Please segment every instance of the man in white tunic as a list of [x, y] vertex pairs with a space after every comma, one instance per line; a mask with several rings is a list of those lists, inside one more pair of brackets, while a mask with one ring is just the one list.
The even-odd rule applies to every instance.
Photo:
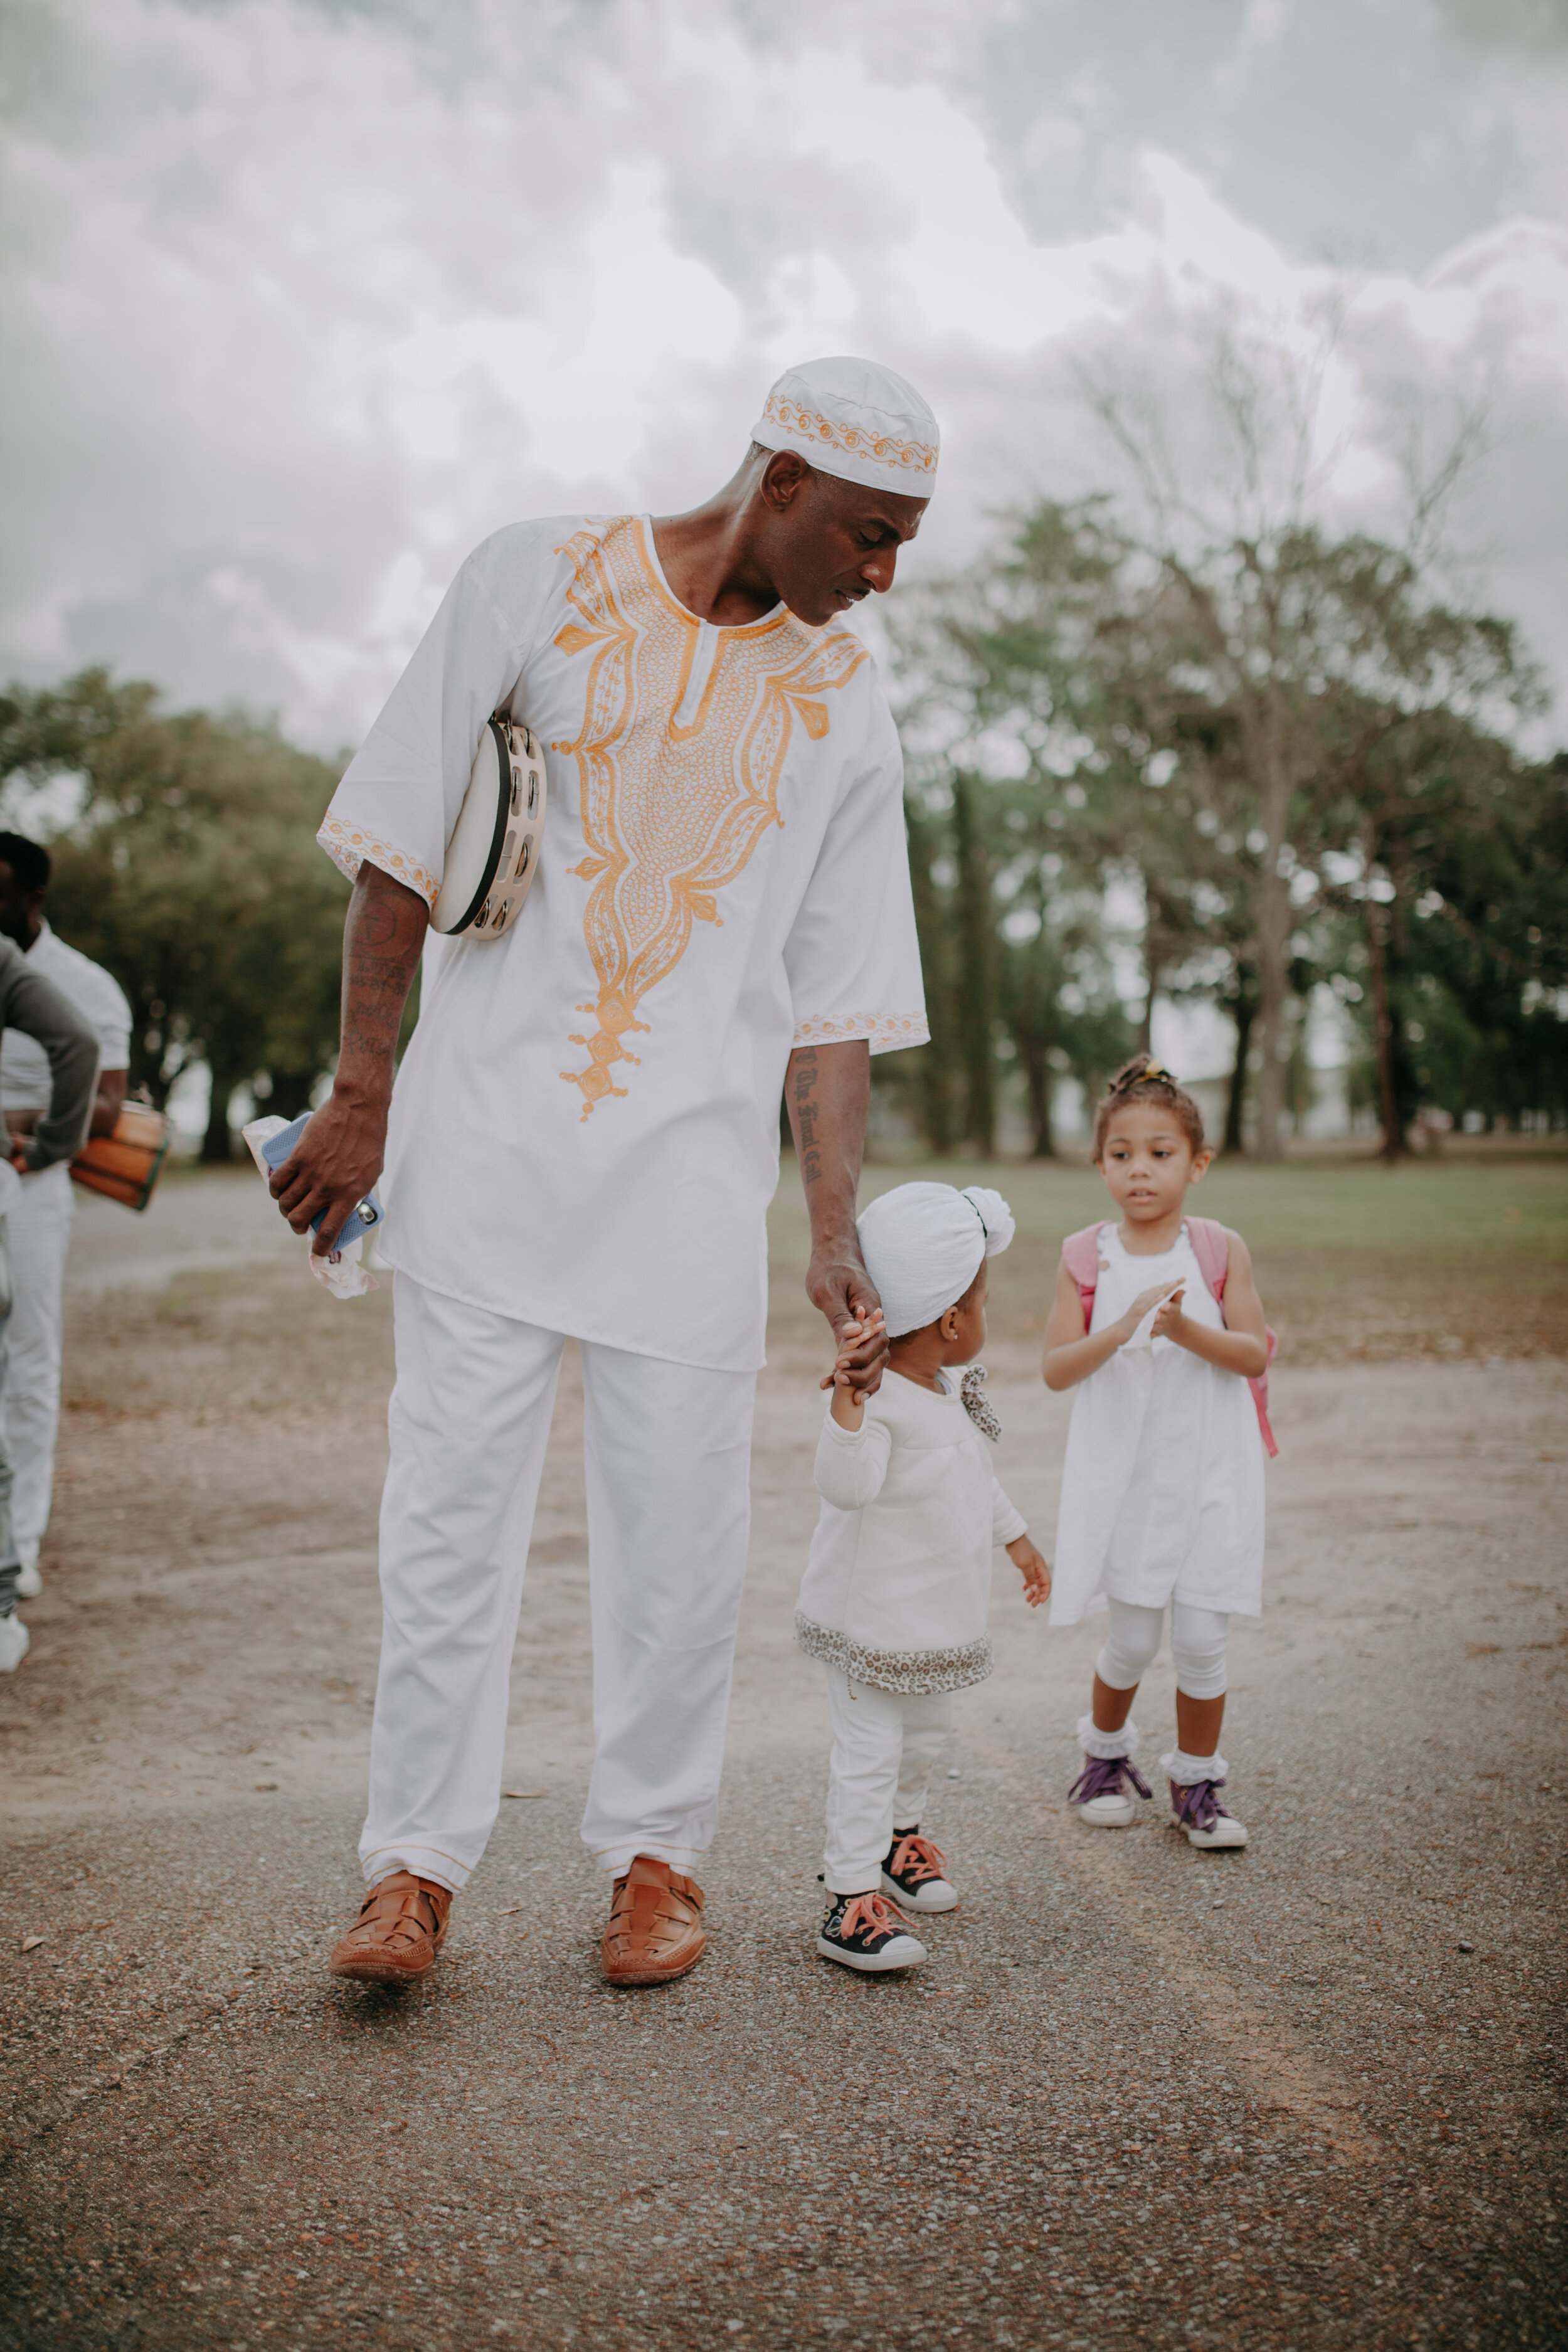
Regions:
[[[381, 1257], [395, 1268], [397, 1369], [380, 1540], [385, 1622], [362, 1858], [371, 1892], [333, 1970], [385, 1983], [426, 1972], [498, 1811], [510, 1654], [563, 1337], [583, 1355], [596, 1749], [582, 1835], [616, 1887], [601, 1958], [612, 1981], [648, 1984], [684, 1973], [702, 1955], [701, 1892], [689, 1874], [712, 1839], [749, 1516], [749, 1444], [766, 1307], [765, 1211], [776, 1182], [778, 1104], [785, 1083], [814, 1233], [808, 1290], [838, 1335], [876, 1304], [853, 1222], [872, 1052], [927, 1036], [907, 866], [899, 742], [872, 658], [840, 615], [892, 581], [898, 548], [914, 536], [935, 476], [938, 429], [920, 395], [889, 370], [842, 358], [790, 372], [773, 389], [740, 472], [711, 501], [684, 517], [561, 518], [503, 529], [470, 556], [330, 807], [321, 839], [356, 884], [345, 937], [344, 1028], [334, 1092], [272, 1187], [296, 1231], [322, 1213], [321, 1246], [385, 1166]], [[426, 940], [427, 923], [482, 727], [498, 709], [528, 725], [544, 750], [551, 793], [537, 879], [519, 921], [499, 940]], [[398, 1018], [423, 946], [422, 1015], [388, 1104]], [[864, 1345], [856, 1377], [874, 1389], [886, 1349]]]
[[[14, 1465], [13, 1530], [22, 1569], [16, 1591], [25, 1599], [40, 1591], [39, 1552], [50, 1516], [61, 1383], [63, 1276], [74, 1215], [74, 1198], [67, 1164], [58, 1160], [26, 1177], [7, 1220], [14, 1293], [3, 1415]], [[52, 867], [47, 850], [19, 835], [0, 832], [0, 934], [15, 941], [34, 971], [51, 983], [86, 1020], [98, 1037], [100, 1067], [89, 1133], [111, 1133], [125, 1097], [132, 1014], [123, 992], [110, 972], [60, 939], [43, 914]], [[45, 1049], [33, 1035], [8, 1028], [0, 1041], [0, 1111], [12, 1136], [31, 1135], [51, 1105], [51, 1069]]]

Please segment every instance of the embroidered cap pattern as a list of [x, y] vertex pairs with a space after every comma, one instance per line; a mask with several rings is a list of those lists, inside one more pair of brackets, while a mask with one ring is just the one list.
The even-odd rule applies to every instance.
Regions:
[[868, 457], [881, 463], [900, 465], [914, 475], [934, 478], [940, 453], [937, 445], [890, 436], [878, 435], [806, 407], [776, 391], [769, 393], [763, 414], [784, 430], [851, 455]]

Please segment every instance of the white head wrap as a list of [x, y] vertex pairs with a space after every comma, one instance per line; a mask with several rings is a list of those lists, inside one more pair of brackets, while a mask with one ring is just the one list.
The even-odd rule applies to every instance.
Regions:
[[858, 1234], [866, 1266], [881, 1297], [889, 1338], [899, 1338], [934, 1321], [962, 1298], [975, 1277], [984, 1258], [1005, 1249], [1014, 1236], [1015, 1223], [1006, 1201], [994, 1190], [973, 1186], [960, 1192], [944, 1183], [926, 1181], [904, 1184], [873, 1201], [858, 1219]]
[[773, 385], [750, 438], [767, 450], [795, 449], [821, 472], [870, 488], [926, 499], [933, 489], [941, 439], [935, 417], [924, 400], [907, 381], [888, 368], [855, 357], [829, 357], [785, 372]]

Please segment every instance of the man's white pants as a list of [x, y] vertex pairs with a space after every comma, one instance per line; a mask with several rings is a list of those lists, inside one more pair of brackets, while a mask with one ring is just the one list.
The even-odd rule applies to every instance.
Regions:
[[9, 1331], [9, 1363], [3, 1404], [5, 1435], [14, 1465], [12, 1513], [15, 1541], [23, 1562], [36, 1562], [50, 1515], [60, 1399], [63, 1276], [74, 1215], [74, 1197], [67, 1168], [58, 1166], [23, 1179], [20, 1200], [6, 1216], [14, 1296]]
[[852, 1895], [879, 1889], [881, 1867], [896, 1828], [909, 1830], [921, 1821], [930, 1772], [952, 1733], [954, 1695], [950, 1691], [915, 1695], [900, 1694], [849, 1679], [840, 1668], [825, 1665], [832, 1734], [827, 1802], [824, 1882], [829, 1894]]
[[[563, 1345], [562, 1335], [467, 1305], [395, 1276], [396, 1380], [389, 1412], [391, 1459], [380, 1520], [384, 1636], [373, 1736], [369, 1810], [360, 1849], [367, 1882], [403, 1868], [458, 1890], [479, 1863], [499, 1809], [511, 1664], [530, 1538]], [[714, 1836], [734, 1643], [749, 1534], [749, 1464], [755, 1376], [691, 1368], [587, 1341], [581, 1344], [594, 1667], [595, 1759], [581, 1835], [605, 1870], [619, 1872], [639, 1853], [689, 1870]]]

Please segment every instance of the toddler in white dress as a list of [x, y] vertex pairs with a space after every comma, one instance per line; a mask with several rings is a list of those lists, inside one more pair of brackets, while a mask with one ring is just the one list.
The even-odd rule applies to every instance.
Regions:
[[994, 1664], [987, 1629], [993, 1545], [1004, 1545], [1023, 1574], [1031, 1604], [1047, 1597], [1050, 1572], [994, 1476], [985, 1444], [1001, 1428], [982, 1393], [987, 1259], [1013, 1238], [1008, 1204], [992, 1190], [913, 1182], [872, 1202], [858, 1224], [862, 1251], [889, 1336], [889, 1368], [868, 1401], [848, 1384], [847, 1360], [876, 1318], [845, 1334], [816, 1457], [816, 1479], [823, 1502], [796, 1611], [796, 1642], [826, 1664], [832, 1729], [824, 1879], [829, 1896], [817, 1952], [858, 1970], [881, 1973], [919, 1965], [928, 1955], [895, 1905], [931, 1914], [957, 1905], [941, 1851], [919, 1831], [929, 1771], [952, 1730], [954, 1691], [986, 1678]]
[[1061, 1488], [1051, 1622], [1075, 1624], [1090, 1610], [1109, 1610], [1109, 1636], [1097, 1662], [1090, 1710], [1078, 1725], [1086, 1765], [1070, 1795], [1086, 1824], [1125, 1827], [1150, 1790], [1133, 1763], [1140, 1738], [1130, 1713], [1137, 1687], [1158, 1650], [1167, 1604], [1177, 1682], [1175, 1748], [1161, 1759], [1170, 1782], [1173, 1820], [1195, 1847], [1241, 1847], [1248, 1833], [1217, 1798], [1229, 1769], [1217, 1750], [1226, 1688], [1226, 1636], [1230, 1614], [1260, 1614], [1264, 1532], [1264, 1444], [1273, 1450], [1265, 1407], [1269, 1340], [1245, 1243], [1236, 1234], [1185, 1213], [1186, 1194], [1211, 1164], [1197, 1104], [1159, 1065], [1141, 1055], [1116, 1076], [1097, 1110], [1094, 1159], [1121, 1217], [1068, 1240], [1047, 1330], [1043, 1377], [1054, 1391], [1077, 1386]]

